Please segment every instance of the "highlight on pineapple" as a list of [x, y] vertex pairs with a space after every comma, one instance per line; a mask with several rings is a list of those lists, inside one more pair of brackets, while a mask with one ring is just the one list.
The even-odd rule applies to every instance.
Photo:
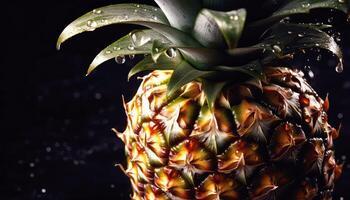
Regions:
[[334, 186], [342, 171], [342, 164], [336, 162], [333, 141], [338, 138], [340, 129], [329, 124], [327, 115], [330, 105], [328, 97], [320, 97], [308, 83], [303, 73], [289, 62], [297, 52], [315, 49], [333, 54], [338, 58], [337, 72], [343, 71], [342, 52], [334, 39], [326, 32], [333, 25], [320, 22], [315, 12], [320, 10], [331, 15], [340, 15], [339, 20], [346, 20], [349, 4], [344, 0], [214, 0], [154, 0], [159, 7], [140, 4], [120, 4], [97, 8], [74, 21], [66, 27], [58, 39], [57, 48], [66, 40], [80, 33], [113, 24], [133, 24], [141, 27], [101, 50], [88, 69], [88, 75], [105, 61], [115, 58], [118, 63], [125, 63], [125, 56], [146, 55], [143, 59], [130, 70], [129, 78], [141, 72], [148, 71], [134, 97], [124, 105], [128, 123], [124, 132], [116, 134], [125, 144], [127, 166], [123, 167], [125, 173], [130, 179], [132, 189], [131, 200], [159, 200], [163, 199], [186, 200], [277, 199], [331, 199]]

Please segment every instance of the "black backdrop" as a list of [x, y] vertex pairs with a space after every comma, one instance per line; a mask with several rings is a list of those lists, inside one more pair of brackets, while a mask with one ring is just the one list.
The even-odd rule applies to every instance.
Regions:
[[[127, 199], [130, 192], [128, 179], [113, 164], [123, 162], [124, 156], [122, 144], [110, 130], [113, 126], [122, 131], [125, 124], [124, 110], [122, 110], [121, 95], [124, 94], [126, 99], [130, 99], [136, 90], [138, 81], [134, 78], [129, 84], [126, 80], [128, 70], [137, 60], [129, 61], [123, 65], [118, 65], [112, 61], [106, 63], [89, 78], [84, 76], [88, 65], [95, 55], [107, 45], [136, 27], [123, 25], [109, 27], [79, 36], [64, 44], [61, 51], [55, 51], [55, 45], [58, 35], [69, 22], [86, 12], [100, 6], [123, 2], [116, 0], [96, 0], [26, 1], [11, 0], [2, 5], [1, 33], [6, 34], [1, 38], [0, 107], [0, 164], [0, 199]], [[316, 77], [310, 81], [323, 98], [329, 91], [331, 103], [330, 119], [333, 124], [343, 123], [341, 139], [336, 142], [337, 155], [338, 159], [349, 157], [350, 125], [350, 31], [349, 27], [341, 27], [341, 32], [346, 64], [344, 73], [338, 75], [334, 70], [334, 61], [323, 58], [320, 63], [313, 60], [308, 62]], [[336, 187], [335, 200], [341, 197], [350, 198], [349, 186], [350, 180], [350, 165], [346, 164], [344, 174]], [[150, 0], [145, 3], [153, 4]]]

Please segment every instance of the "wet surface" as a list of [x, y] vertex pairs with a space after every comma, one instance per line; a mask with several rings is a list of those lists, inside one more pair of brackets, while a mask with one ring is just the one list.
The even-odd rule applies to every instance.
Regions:
[[[67, 23], [84, 12], [100, 6], [115, 3], [115, 1], [67, 1], [25, 4], [14, 0], [6, 6], [7, 22], [11, 25], [6, 29], [11, 31], [4, 39], [5, 46], [1, 61], [2, 71], [0, 75], [0, 122], [1, 126], [0, 153], [1, 158], [0, 171], [0, 199], [128, 199], [130, 188], [128, 180], [119, 168], [115, 167], [115, 163], [123, 163], [124, 157], [123, 144], [115, 136], [110, 129], [115, 127], [122, 132], [125, 122], [125, 114], [122, 108], [121, 94], [124, 94], [126, 99], [130, 99], [137, 88], [138, 82], [135, 78], [129, 84], [126, 79], [128, 70], [139, 59], [129, 60], [123, 65], [118, 65], [113, 61], [108, 62], [89, 77], [84, 76], [89, 63], [97, 53], [112, 41], [127, 33], [135, 27], [122, 25], [110, 27], [78, 37], [63, 45], [60, 53], [55, 50], [56, 38]], [[340, 139], [335, 142], [338, 161], [350, 156], [350, 49], [350, 27], [340, 30], [345, 57], [345, 71], [340, 74], [335, 72], [335, 61], [325, 56], [312, 58], [307, 64], [305, 73], [310, 76], [310, 68], [314, 77], [311, 82], [322, 98], [329, 92], [331, 105], [329, 114], [330, 120], [334, 126], [342, 122], [343, 126]], [[335, 190], [335, 199], [349, 199], [350, 164], [345, 162], [345, 171]]]

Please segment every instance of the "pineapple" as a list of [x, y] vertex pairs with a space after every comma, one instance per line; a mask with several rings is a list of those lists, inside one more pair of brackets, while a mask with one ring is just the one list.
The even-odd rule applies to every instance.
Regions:
[[[315, 9], [331, 9], [340, 13], [347, 13], [348, 7], [344, 0], [285, 0], [277, 1], [267, 0], [256, 2], [252, 5], [241, 1], [209, 0], [155, 0], [159, 7], [139, 4], [118, 4], [95, 9], [74, 21], [64, 29], [58, 40], [57, 47], [63, 42], [74, 35], [112, 24], [125, 23], [141, 25], [148, 28], [136, 30], [113, 43], [98, 54], [89, 67], [88, 75], [103, 62], [114, 58], [121, 63], [125, 60], [125, 56], [144, 54], [144, 58], [130, 70], [129, 78], [140, 72], [152, 71], [142, 78], [142, 82], [135, 96], [128, 103], [124, 103], [128, 123], [126, 129], [123, 133], [116, 132], [118, 137], [125, 143], [127, 166], [121, 168], [130, 179], [132, 192], [131, 200], [161, 200], [165, 199], [184, 200], [196, 199], [200, 200], [239, 199], [331, 199], [335, 180], [339, 178], [343, 166], [335, 161], [333, 142], [338, 136], [340, 128], [334, 128], [328, 123], [327, 114], [329, 107], [328, 97], [322, 99], [307, 82], [302, 72], [294, 68], [288, 61], [298, 52], [313, 48], [329, 51], [338, 57], [339, 61], [336, 71], [342, 71], [342, 53], [335, 40], [323, 31], [332, 25], [317, 23], [306, 23], [292, 19], [296, 15], [315, 16], [310, 14]], [[260, 17], [254, 10], [259, 9], [266, 16]], [[222, 11], [232, 7], [232, 11]]]

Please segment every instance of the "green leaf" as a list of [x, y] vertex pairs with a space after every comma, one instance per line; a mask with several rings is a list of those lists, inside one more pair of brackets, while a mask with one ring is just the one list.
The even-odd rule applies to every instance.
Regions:
[[330, 52], [337, 56], [339, 60], [339, 64], [342, 65], [343, 54], [340, 48], [334, 39], [326, 33], [321, 30], [316, 28], [313, 25], [309, 26], [305, 24], [290, 24], [280, 23], [270, 28], [268, 37], [263, 40], [261, 44], [255, 46], [266, 49], [264, 50], [269, 50], [270, 54], [264, 59], [268, 61], [275, 59], [279, 59], [282, 55], [283, 56], [287, 54], [292, 54], [297, 51], [304, 49], [317, 48], [325, 50]]
[[112, 24], [125, 23], [135, 22], [133, 23], [142, 22], [150, 22], [155, 23], [164, 24], [168, 25], [169, 23], [165, 16], [161, 10], [155, 7], [146, 5], [136, 4], [119, 4], [117, 5], [112, 5], [104, 7], [99, 8], [85, 14], [74, 21], [65, 28], [59, 37], [57, 44], [57, 49], [59, 49], [61, 44], [68, 39], [80, 33], [87, 31], [92, 31], [98, 28]]
[[263, 72], [261, 63], [257, 60], [256, 60], [241, 66], [217, 66], [213, 67], [213, 70], [218, 71], [221, 73], [225, 73], [223, 72], [230, 73], [236, 73], [238, 72], [246, 74], [252, 77], [252, 78], [261, 79], [263, 75]]
[[288, 2], [279, 9], [273, 13], [270, 17], [254, 22], [254, 23], [250, 25], [254, 27], [257, 26], [264, 25], [274, 23], [286, 17], [297, 14], [305, 14], [310, 12], [310, 10], [320, 8], [327, 8], [332, 9], [339, 10], [345, 13], [347, 13], [348, 8], [345, 2], [345, 0], [344, 1], [340, 0], [291, 0], [289, 1], [285, 1]]
[[174, 50], [174, 56], [169, 56], [167, 52], [165, 52], [159, 56], [156, 63], [154, 61], [151, 55], [146, 57], [132, 68], [129, 73], [128, 75], [128, 79], [129, 79], [136, 74], [143, 71], [152, 70], [173, 70], [182, 62], [182, 58], [180, 54], [177, 50]]
[[165, 14], [171, 25], [171, 26], [183, 31], [188, 32], [192, 31], [192, 28], [197, 15], [201, 8], [201, 0], [155, 0], [155, 1]]
[[184, 60], [175, 68], [175, 69], [169, 82], [167, 88], [168, 86], [168, 90], [167, 92], [168, 96], [171, 96], [183, 86], [192, 81], [196, 79], [212, 73], [211, 71], [201, 71], [195, 68], [188, 63]]
[[223, 48], [225, 43], [231, 49], [236, 47], [244, 27], [246, 16], [246, 10], [244, 9], [235, 10], [228, 12], [223, 12], [215, 11], [207, 9], [203, 9], [199, 14], [195, 23], [193, 34], [196, 39], [201, 42], [204, 46], [214, 48]]
[[163, 24], [150, 22], [143, 21], [141, 22], [128, 22], [128, 23], [137, 25], [141, 25], [152, 29], [153, 30], [158, 32], [164, 36], [175, 45], [186, 47], [201, 47], [201, 45], [193, 38], [187, 33], [181, 31], [172, 27]]
[[151, 51], [152, 59], [155, 61], [153, 62], [157, 62], [158, 58], [167, 51], [171, 48], [171, 44], [162, 42], [157, 40], [153, 41], [153, 43]]
[[101, 64], [106, 61], [114, 58], [118, 56], [130, 55], [143, 54], [147, 54], [151, 53], [152, 47], [152, 43], [155, 39], [160, 42], [167, 43], [169, 42], [164, 36], [152, 30], [136, 30], [127, 35], [113, 43], [107, 47], [98, 54], [90, 65], [88, 70], [87, 75], [89, 74], [96, 68]]
[[210, 67], [217, 64], [221, 62], [225, 59], [226, 55], [224, 52], [219, 51], [215, 49], [203, 48], [184, 47], [180, 47], [178, 48], [186, 60], [192, 65], [198, 69], [203, 70], [210, 70]]
[[222, 82], [209, 81], [209, 80], [204, 79], [203, 78], [202, 83], [203, 90], [206, 96], [207, 102], [209, 106], [211, 109], [214, 108], [214, 104], [218, 96], [226, 84], [228, 84], [228, 81]]

